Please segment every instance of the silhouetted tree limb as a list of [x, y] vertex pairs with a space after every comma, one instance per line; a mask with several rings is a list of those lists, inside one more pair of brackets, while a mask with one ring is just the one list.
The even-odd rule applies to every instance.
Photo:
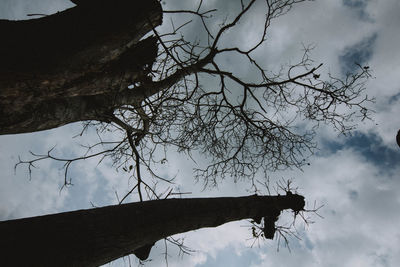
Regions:
[[[281, 211], [288, 209], [298, 212], [304, 210], [304, 197], [296, 194], [289, 194], [281, 196], [258, 196], [211, 198], [194, 198], [158, 200], [104, 207], [8, 221], [0, 222], [0, 249], [2, 253], [2, 264], [20, 266], [98, 266], [123, 256], [134, 253], [141, 259], [146, 259], [152, 245], [157, 241], [172, 235], [206, 227], [215, 227], [228, 222], [249, 218], [268, 217], [275, 222]], [[274, 223], [268, 223], [266, 238], [273, 238], [275, 230]], [[14, 256], [16, 252], [21, 253], [18, 257]]]
[[77, 6], [43, 18], [21, 21], [0, 20], [0, 30], [3, 40], [0, 44], [0, 134], [8, 134], [38, 131], [58, 127], [72, 122], [89, 120], [108, 121], [106, 117], [113, 113], [114, 109], [126, 103], [139, 102], [144, 98], [140, 94], [120, 96], [124, 99], [117, 99], [118, 92], [127, 88], [133, 81], [141, 80], [150, 73], [152, 64], [157, 56], [157, 44], [154, 38], [139, 40], [154, 27], [161, 24], [162, 18], [161, 6], [157, 0], [142, 1], [118, 0], [101, 0], [99, 1], [83, 1]]

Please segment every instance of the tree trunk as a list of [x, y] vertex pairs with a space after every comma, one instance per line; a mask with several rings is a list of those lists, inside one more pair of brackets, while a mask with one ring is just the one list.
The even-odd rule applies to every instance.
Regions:
[[[73, 0], [79, 5], [56, 14], [38, 19], [19, 21], [0, 20], [0, 32], [1, 36], [0, 51], [0, 134], [8, 134], [30, 132], [53, 128], [77, 121], [92, 120], [107, 121], [107, 117], [112, 113], [115, 107], [120, 105], [119, 95], [126, 96], [129, 84], [148, 74], [157, 55], [157, 41], [154, 37], [139, 41], [146, 33], [162, 23], [162, 9], [158, 0]], [[130, 102], [143, 98], [138, 92], [138, 96], [130, 96]]]
[[261, 196], [210, 198], [173, 199], [149, 201], [85, 210], [0, 222], [0, 250], [2, 254], [1, 262], [6, 266], [98, 266], [129, 254], [133, 253], [145, 259], [152, 244], [161, 239], [176, 234], [205, 227], [215, 227], [228, 222], [249, 218], [259, 218], [265, 216], [278, 216], [280, 211], [287, 209], [298, 211], [304, 209], [304, 197], [294, 194], [289, 194], [285, 196]]

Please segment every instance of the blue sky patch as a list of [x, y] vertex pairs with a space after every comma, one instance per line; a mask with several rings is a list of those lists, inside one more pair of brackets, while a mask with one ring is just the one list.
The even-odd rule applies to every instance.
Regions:
[[369, 15], [366, 11], [367, 3], [368, 5], [369, 0], [343, 0], [343, 5], [351, 9], [355, 12], [360, 20], [368, 21], [372, 21], [371, 17]]
[[396, 104], [397, 100], [398, 102], [400, 98], [400, 92], [390, 97], [388, 101], [388, 105]]
[[350, 199], [352, 200], [356, 200], [358, 199], [358, 195], [359, 195], [357, 191], [355, 190], [350, 190], [348, 193]]
[[[329, 150], [332, 154], [336, 152], [343, 149], [352, 149], [357, 152], [361, 154], [369, 162], [383, 169], [388, 167], [395, 166], [400, 162], [400, 154], [396, 145], [395, 149], [387, 147], [383, 144], [381, 138], [374, 134], [370, 134], [366, 135], [359, 132], [355, 132], [351, 137], [347, 138], [345, 142], [341, 143], [330, 140], [324, 140], [321, 148], [325, 150]], [[395, 139], [396, 134], [394, 131], [393, 135], [393, 139]]]
[[365, 8], [365, 7], [367, 3], [366, 2], [368, 1], [358, 0], [343, 0], [343, 4], [346, 6], [353, 8]]
[[341, 68], [342, 74], [347, 75], [345, 74], [353, 73], [358, 70], [358, 66], [356, 64], [364, 65], [368, 65], [368, 61], [372, 58], [374, 45], [377, 39], [377, 33], [374, 33], [373, 35], [364, 39], [358, 43], [345, 49], [339, 57], [339, 63]]

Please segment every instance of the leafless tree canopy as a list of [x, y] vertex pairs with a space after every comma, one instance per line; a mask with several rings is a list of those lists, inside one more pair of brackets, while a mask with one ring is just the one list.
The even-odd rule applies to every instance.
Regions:
[[[256, 56], [268, 43], [269, 29], [274, 19], [287, 13], [291, 8], [306, 0], [236, 0], [236, 14], [223, 20], [212, 15], [218, 10], [206, 8], [202, 0], [193, 10], [164, 10], [164, 24], [163, 28], [153, 27], [151, 40], [158, 42], [158, 53], [155, 61], [145, 66], [151, 70], [147, 76], [134, 80], [129, 87], [130, 94], [137, 94], [137, 101], [118, 106], [107, 120], [86, 122], [85, 128], [96, 127], [100, 142], [87, 147], [87, 153], [81, 157], [72, 159], [59, 158], [50, 151], [43, 155], [34, 154], [34, 159], [27, 161], [21, 160], [19, 164], [27, 164], [30, 169], [36, 161], [49, 158], [65, 162], [65, 184], [70, 183], [67, 172], [70, 164], [79, 159], [97, 157], [112, 157], [115, 167], [128, 171], [138, 182], [129, 192], [139, 191], [140, 200], [158, 198], [162, 195], [154, 190], [153, 181], [173, 182], [152, 172], [154, 164], [163, 164], [169, 157], [155, 156], [171, 147], [190, 155], [198, 153], [208, 160], [199, 164], [199, 168], [195, 170], [196, 179], [203, 181], [205, 186], [213, 186], [225, 177], [231, 177], [235, 180], [247, 178], [254, 182], [255, 174], [261, 171], [269, 172], [287, 168], [299, 168], [304, 165], [316, 146], [313, 141], [314, 131], [320, 123], [329, 124], [343, 134], [354, 128], [353, 119], [367, 119], [370, 114], [367, 103], [373, 100], [364, 95], [364, 84], [370, 76], [369, 67], [359, 66], [358, 72], [340, 78], [330, 74], [322, 80], [320, 71], [322, 64], [315, 63], [310, 57], [311, 47], [305, 46], [298, 62], [290, 65], [283, 65], [278, 72], [269, 71]], [[241, 24], [249, 20], [262, 28], [257, 40], [253, 40], [252, 45], [229, 42], [229, 37], [241, 34]], [[227, 58], [236, 58], [253, 71], [250, 79], [225, 62]], [[102, 140], [102, 134], [107, 131], [114, 132], [114, 140]], [[192, 24], [201, 25], [201, 29], [195, 35], [187, 30]], [[255, 9], [263, 10], [264, 16], [252, 16]], [[151, 177], [141, 175], [145, 170]], [[170, 195], [170, 191], [164, 193], [163, 197]]]
[[[73, 162], [90, 158], [111, 159], [115, 168], [126, 171], [136, 181], [124, 197], [117, 196], [120, 205], [134, 192], [140, 201], [166, 198], [179, 193], [173, 190], [173, 178], [159, 176], [153, 167], [169, 160], [167, 150], [172, 149], [200, 159], [195, 170], [195, 179], [203, 183], [204, 187], [215, 187], [223, 178], [231, 178], [235, 181], [246, 179], [256, 192], [256, 176], [287, 168], [301, 168], [316, 148], [313, 138], [317, 127], [321, 124], [329, 124], [343, 134], [353, 129], [355, 121], [369, 118], [370, 112], [368, 105], [372, 100], [364, 94], [366, 80], [371, 77], [369, 67], [358, 65], [358, 71], [342, 77], [331, 74], [321, 75], [322, 65], [311, 60], [311, 46], [305, 46], [297, 62], [289, 65], [284, 62], [278, 71], [269, 70], [260, 55], [268, 44], [272, 20], [289, 12], [295, 5], [307, 0], [236, 0], [236, 14], [224, 17], [216, 16], [218, 10], [208, 7], [200, 0], [194, 9], [164, 10], [163, 26], [154, 25], [162, 20], [154, 13], [146, 22], [140, 21], [143, 42], [132, 44], [131, 49], [126, 49], [118, 43], [110, 42], [120, 56], [130, 55], [114, 61], [107, 62], [106, 66], [93, 70], [93, 75], [106, 75], [95, 84], [79, 76], [82, 66], [73, 60], [78, 71], [73, 72], [79, 85], [85, 84], [88, 95], [98, 98], [90, 111], [84, 116], [73, 118], [63, 124], [86, 119], [81, 135], [87, 130], [96, 130], [98, 141], [85, 146], [85, 152], [77, 157], [67, 158], [60, 157], [51, 149], [45, 154], [32, 153], [32, 159], [20, 159], [16, 166], [26, 165], [30, 174], [39, 161], [50, 159], [63, 163], [65, 169], [64, 186], [72, 184], [68, 171]], [[273, 238], [276, 229], [274, 224], [280, 211], [264, 218], [254, 218], [252, 230], [254, 238], [262, 237]], [[258, 39], [245, 41], [235, 40], [235, 36], [243, 36], [243, 25], [250, 20], [260, 28]], [[87, 11], [94, 2], [75, 0], [76, 4], [84, 6], [81, 12]], [[143, 259], [148, 256], [152, 243], [144, 246]], [[123, 59], [133, 57], [140, 62], [139, 66]], [[292, 229], [278, 228], [284, 238]], [[293, 191], [288, 182], [288, 187], [280, 187], [289, 195]], [[110, 94], [103, 95], [104, 86], [110, 84]], [[168, 239], [172, 243], [182, 246], [179, 241]], [[106, 106], [101, 113], [96, 105]], [[263, 16], [253, 14], [257, 11], [263, 10]], [[56, 127], [61, 124], [53, 124], [42, 129]], [[157, 186], [160, 182], [165, 183], [161, 190]], [[243, 74], [243, 65], [250, 71]], [[148, 27], [152, 31], [144, 36]], [[142, 51], [158, 51], [152, 54]], [[105, 5], [101, 14], [108, 10]], [[228, 62], [239, 62], [240, 66]], [[122, 35], [129, 40], [129, 34]], [[81, 87], [73, 85], [74, 90]]]

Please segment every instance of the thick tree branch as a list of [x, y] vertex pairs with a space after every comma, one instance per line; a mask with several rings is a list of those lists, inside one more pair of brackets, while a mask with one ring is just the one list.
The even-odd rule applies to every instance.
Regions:
[[154, 38], [138, 41], [155, 26], [160, 25], [162, 18], [161, 6], [158, 1], [101, 0], [78, 6], [53, 15], [38, 19], [23, 21], [12, 21], [0, 20], [0, 28], [4, 41], [0, 43], [0, 134], [31, 132], [53, 128], [77, 121], [94, 120], [101, 121], [112, 113], [115, 107], [120, 105], [116, 95], [135, 81], [141, 80], [151, 71], [151, 67], [157, 55], [157, 42]]
[[[259, 196], [212, 198], [173, 199], [149, 201], [85, 210], [0, 222], [0, 247], [3, 256], [2, 261], [5, 265], [30, 266], [97, 266], [131, 253], [171, 235], [205, 227], [215, 227], [228, 222], [249, 218], [255, 218], [271, 216], [275, 217], [281, 210], [290, 209], [296, 212], [304, 210], [304, 197], [294, 194], [290, 194], [283, 196]], [[12, 257], [20, 252], [24, 253], [24, 257]]]

